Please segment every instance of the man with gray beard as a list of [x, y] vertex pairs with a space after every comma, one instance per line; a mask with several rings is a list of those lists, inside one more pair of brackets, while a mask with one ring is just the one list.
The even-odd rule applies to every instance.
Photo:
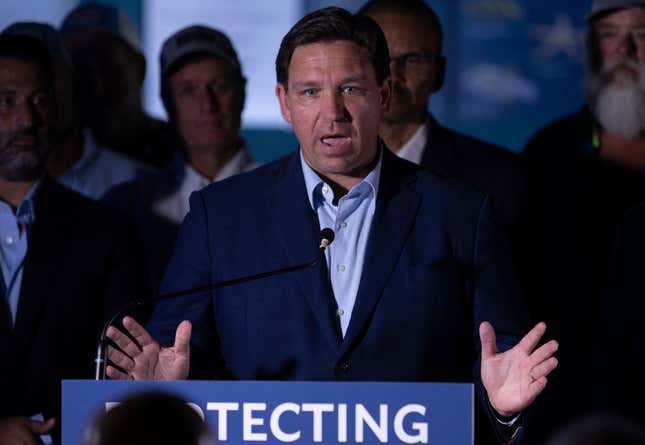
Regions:
[[[612, 59], [598, 69], [588, 73], [587, 88], [590, 106], [604, 133], [606, 138], [613, 136], [617, 143], [609, 145], [610, 150], [604, 150], [603, 154], [606, 159], [612, 159], [628, 168], [640, 168], [643, 164], [643, 156], [641, 132], [645, 129], [645, 64], [622, 56]], [[635, 150], [625, 150], [625, 146], [629, 147], [631, 144]], [[630, 144], [633, 140], [640, 142]], [[645, 16], [645, 10], [641, 13]]]
[[[553, 335], [561, 341], [561, 372], [550, 380], [551, 390], [535, 404], [534, 419], [528, 420], [527, 443], [542, 443], [545, 435], [571, 418], [594, 409], [612, 410], [616, 408], [601, 397], [599, 384], [613, 386], [589, 357], [599, 349], [597, 330], [606, 335], [612, 328], [606, 325], [598, 326], [600, 297], [607, 285], [608, 265], [617, 225], [626, 210], [645, 199], [645, 66], [645, 0], [593, 0], [586, 19], [589, 25], [587, 36], [587, 103], [580, 111], [549, 124], [532, 137], [524, 151], [530, 172], [530, 200], [532, 207], [534, 253], [532, 266], [533, 280], [532, 311], [534, 316], [547, 322]], [[615, 360], [615, 366], [631, 366], [627, 360]]]

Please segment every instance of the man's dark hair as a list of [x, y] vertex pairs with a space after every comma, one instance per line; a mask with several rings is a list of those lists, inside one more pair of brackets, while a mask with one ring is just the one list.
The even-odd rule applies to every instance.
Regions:
[[83, 445], [138, 445], [142, 444], [175, 445], [179, 444], [196, 445], [207, 443], [212, 443], [208, 426], [195, 410], [187, 405], [186, 401], [175, 396], [159, 392], [149, 392], [130, 397], [114, 408], [100, 414], [94, 419], [89, 427]]
[[298, 46], [317, 43], [332, 43], [338, 41], [349, 41], [355, 43], [366, 52], [375, 72], [377, 83], [382, 84], [389, 75], [389, 54], [387, 44], [383, 32], [373, 20], [366, 16], [356, 16], [341, 8], [335, 7], [328, 7], [308, 14], [292, 27], [282, 40], [276, 60], [276, 72], [277, 80], [286, 90], [288, 85], [288, 69], [293, 53]]
[[51, 58], [46, 46], [38, 40], [32, 37], [21, 35], [0, 34], [0, 59], [15, 59], [27, 62], [33, 62], [37, 64], [40, 70], [47, 89], [51, 91], [53, 87], [53, 75]]
[[[392, 13], [412, 16], [425, 18], [429, 26], [429, 30], [435, 30], [439, 46], [439, 52], [441, 52], [443, 47], [443, 31], [441, 23], [435, 11], [423, 0], [370, 0], [360, 8], [356, 15], [368, 15], [382, 13]], [[418, 37], [423, 39], [423, 36]]]

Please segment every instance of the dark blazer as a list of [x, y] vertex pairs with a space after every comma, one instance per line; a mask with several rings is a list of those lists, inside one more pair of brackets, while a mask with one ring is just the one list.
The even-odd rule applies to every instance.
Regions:
[[642, 324], [645, 311], [645, 283], [643, 279], [643, 260], [645, 256], [645, 204], [641, 204], [628, 212], [618, 228], [610, 264], [607, 289], [599, 301], [599, 317], [593, 320], [596, 326], [593, 338], [595, 348], [593, 356], [594, 361], [587, 379], [587, 383], [603, 382], [595, 393], [596, 409], [608, 412], [612, 411], [637, 421], [642, 425], [645, 424], [645, 411], [642, 406], [645, 395], [645, 383], [642, 376], [645, 371], [645, 357], [642, 350], [645, 339]]
[[499, 224], [508, 228], [512, 231], [517, 231], [519, 226], [523, 225], [527, 207], [526, 196], [526, 172], [518, 156], [506, 149], [459, 133], [441, 126], [434, 117], [429, 116], [429, 136], [420, 165], [435, 175], [458, 178], [477, 186], [480, 190], [492, 196], [496, 219]]
[[116, 186], [111, 189], [102, 197], [101, 202], [127, 215], [136, 223], [144, 248], [152, 292], [156, 294], [168, 262], [171, 257], [179, 226], [176, 222], [167, 219], [155, 212], [152, 207], [154, 203], [176, 192], [183, 180], [185, 173], [184, 163], [176, 160], [169, 165], [157, 171], [145, 173], [130, 181]]
[[[608, 270], [616, 229], [626, 211], [645, 199], [645, 177], [641, 172], [627, 170], [601, 158], [593, 140], [594, 118], [589, 109], [585, 107], [574, 113], [564, 116], [546, 125], [530, 138], [523, 152], [530, 173], [529, 190], [531, 198], [531, 226], [529, 238], [534, 242], [530, 267], [539, 278], [532, 283], [538, 298], [532, 299], [532, 311], [550, 326], [548, 335], [555, 337], [560, 344], [558, 369], [549, 378], [549, 387], [534, 405], [535, 418], [530, 420], [526, 433], [526, 444], [543, 444], [552, 433], [575, 419], [589, 414], [600, 399], [601, 389], [589, 391], [599, 385], [589, 358], [597, 351], [602, 350], [596, 340], [598, 331], [605, 335], [605, 325], [598, 325], [598, 317], [605, 311], [599, 306], [608, 285]], [[611, 357], [620, 357], [613, 351], [618, 344], [613, 344]], [[612, 380], [603, 376], [601, 380], [604, 384]], [[622, 364], [615, 369], [623, 370]]]
[[134, 228], [113, 212], [59, 185], [49, 178], [45, 178], [35, 198], [35, 221], [28, 238], [28, 250], [24, 265], [23, 278], [16, 321], [12, 330], [5, 299], [0, 297], [0, 346], [0, 416], [30, 416], [42, 412], [46, 418], [53, 416], [60, 417], [61, 379], [93, 378], [93, 360], [101, 327], [105, 320], [135, 296], [146, 295], [146, 278], [142, 254]]
[[[524, 307], [520, 301], [505, 238], [492, 224], [489, 198], [461, 181], [438, 178], [385, 150], [375, 213], [356, 302], [345, 338], [341, 335], [334, 298], [325, 265], [218, 290], [209, 299], [202, 296], [161, 301], [156, 307], [148, 328], [163, 343], [171, 343], [178, 323], [185, 318], [194, 322], [193, 351], [206, 351], [213, 365], [210, 376], [240, 379], [446, 381], [479, 381], [477, 361], [479, 346], [477, 327], [482, 320], [489, 320], [497, 330], [501, 349], [514, 345], [528, 328]], [[191, 196], [191, 210], [181, 226], [175, 250], [162, 284], [163, 291], [174, 291], [301, 263], [317, 256], [319, 224], [308, 200], [299, 155], [297, 151], [287, 157], [250, 172], [207, 187]]]

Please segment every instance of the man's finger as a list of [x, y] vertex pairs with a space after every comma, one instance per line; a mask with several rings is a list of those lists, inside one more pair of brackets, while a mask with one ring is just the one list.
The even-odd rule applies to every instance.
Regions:
[[551, 340], [534, 351], [530, 356], [530, 360], [531, 366], [535, 366], [541, 363], [546, 360], [554, 354], [559, 348], [559, 344], [555, 340]]
[[135, 363], [131, 358], [112, 346], [108, 346], [107, 355], [108, 359], [118, 366], [127, 371], [131, 371], [134, 367]]
[[115, 368], [115, 367], [108, 365], [106, 369], [106, 373], [111, 379], [118, 380], [127, 380], [131, 379], [129, 374], [124, 373]]
[[554, 357], [552, 357], [547, 360], [533, 367], [530, 372], [532, 379], [538, 380], [542, 377], [545, 377], [558, 366], [558, 360]]
[[56, 418], [51, 418], [46, 421], [41, 421], [29, 419], [26, 419], [26, 424], [29, 429], [33, 433], [37, 435], [46, 434], [52, 430], [56, 423]]
[[124, 317], [123, 321], [123, 325], [129, 332], [141, 347], [142, 348], [150, 344], [156, 343], [150, 335], [138, 322], [131, 317]]
[[482, 360], [492, 356], [498, 352], [496, 344], [496, 337], [493, 326], [489, 322], [485, 321], [480, 324], [479, 331], [480, 339], [482, 347]]
[[110, 326], [106, 332], [106, 336], [116, 343], [118, 347], [130, 357], [133, 358], [140, 354], [141, 352], [140, 348], [126, 335], [113, 326]]
[[539, 394], [543, 391], [547, 384], [547, 377], [543, 376], [534, 381], [528, 388], [527, 395], [528, 400], [527, 401], [527, 406], [531, 404]]
[[176, 330], [174, 347], [173, 348], [176, 352], [181, 354], [188, 355], [190, 348], [190, 341], [192, 330], [192, 326], [189, 320], [183, 320], [179, 325]]
[[544, 322], [540, 322], [524, 336], [518, 344], [518, 348], [528, 354], [530, 354], [537, 345], [542, 337], [546, 329], [546, 325]]

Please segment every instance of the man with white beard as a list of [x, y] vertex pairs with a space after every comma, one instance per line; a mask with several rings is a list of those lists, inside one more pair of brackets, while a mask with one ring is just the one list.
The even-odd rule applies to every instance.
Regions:
[[[528, 422], [527, 443], [543, 443], [543, 437], [573, 417], [595, 409], [612, 410], [617, 408], [600, 396], [600, 386], [613, 386], [588, 357], [598, 350], [598, 330], [605, 335], [613, 328], [605, 325], [598, 327], [600, 297], [607, 284], [608, 266], [617, 225], [627, 210], [645, 199], [645, 16], [645, 0], [593, 0], [586, 19], [589, 25], [587, 36], [587, 104], [579, 111], [549, 124], [532, 137], [523, 152], [530, 168], [530, 201], [532, 205], [534, 256], [531, 269], [534, 274], [533, 289], [540, 296], [531, 302], [533, 315], [547, 322], [562, 345], [560, 373], [550, 380], [551, 388], [535, 405], [535, 418]], [[630, 367], [630, 359], [617, 357], [611, 362], [618, 367]], [[606, 361], [608, 351], [603, 349]]]
[[644, 2], [605, 2], [609, 5], [630, 3], [631, 7], [596, 11], [587, 18], [593, 24], [588, 36], [589, 70], [587, 85], [589, 105], [600, 126], [599, 152], [601, 157], [629, 169], [641, 169], [645, 163], [645, 100], [645, 17]]

